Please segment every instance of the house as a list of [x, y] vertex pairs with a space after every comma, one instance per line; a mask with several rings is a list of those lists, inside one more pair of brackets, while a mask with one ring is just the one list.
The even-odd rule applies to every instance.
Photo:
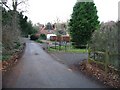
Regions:
[[47, 34], [47, 40], [51, 40], [51, 37], [56, 37], [58, 35], [54, 34]]
[[53, 26], [51, 23], [47, 23], [44, 27], [44, 25], [40, 27], [39, 34], [45, 34], [47, 37], [47, 34], [54, 34], [55, 32], [54, 24]]
[[49, 21], [45, 26], [43, 25], [41, 26], [39, 31], [39, 35], [44, 34], [46, 35], [48, 41], [49, 39], [50, 41], [50, 37], [54, 37], [58, 35], [66, 35], [67, 34], [66, 30], [66, 26], [65, 23], [57, 23], [51, 24]]

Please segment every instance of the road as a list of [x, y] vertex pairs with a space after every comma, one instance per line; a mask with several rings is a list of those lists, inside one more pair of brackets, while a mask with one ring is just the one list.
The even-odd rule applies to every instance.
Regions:
[[92, 80], [88, 78], [82, 74], [75, 72], [71, 70], [66, 66], [63, 64], [62, 64], [55, 60], [40, 47], [40, 45], [34, 42], [31, 41], [26, 43], [26, 48], [24, 54], [20, 60], [19, 61], [17, 65], [15, 65], [11, 71], [7, 73], [7, 75], [3, 77], [3, 88], [104, 88], [104, 86], [97, 83], [97, 82]]
[[2, 89], [2, 62], [0, 58], [0, 90]]

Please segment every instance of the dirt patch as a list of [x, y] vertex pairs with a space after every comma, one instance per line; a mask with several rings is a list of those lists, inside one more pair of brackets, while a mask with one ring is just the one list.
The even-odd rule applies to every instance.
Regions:
[[71, 69], [76, 70], [82, 71], [84, 74], [95, 79], [100, 81], [100, 82], [105, 84], [107, 86], [113, 88], [120, 88], [120, 75], [119, 77], [118, 72], [117, 75], [115, 71], [114, 74], [112, 71], [111, 73], [109, 68], [109, 72], [110, 73], [107, 73], [104, 71], [102, 66], [100, 65], [95, 64], [97, 63], [87, 63], [87, 60], [83, 60], [85, 61], [78, 63], [80, 64], [75, 64], [70, 67]]
[[1, 68], [2, 71], [3, 76], [7, 71], [11, 70], [12, 67], [18, 62], [22, 55], [25, 49], [26, 44], [24, 42], [23, 46], [18, 50], [20, 51], [18, 51], [11, 56], [8, 60], [4, 61], [2, 61], [2, 70]]

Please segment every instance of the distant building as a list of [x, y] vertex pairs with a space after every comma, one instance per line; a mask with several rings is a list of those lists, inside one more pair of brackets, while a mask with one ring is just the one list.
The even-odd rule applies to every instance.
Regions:
[[70, 36], [66, 35], [61, 35], [63, 36], [50, 36], [50, 40], [53, 41], [59, 41], [57, 42], [61, 41], [66, 42], [70, 42]]
[[45, 34], [47, 37], [47, 39], [50, 39], [50, 36], [57, 36], [58, 34], [62, 35], [66, 35], [69, 36], [66, 30], [67, 26], [65, 23], [56, 23], [52, 24], [49, 22], [45, 25], [41, 25], [41, 26], [38, 33], [40, 35], [41, 34]]
[[55, 34], [55, 30], [54, 25], [50, 24], [52, 23], [47, 23], [44, 27], [44, 25], [40, 27], [39, 34], [45, 34], [47, 37], [47, 34]]
[[50, 40], [52, 36], [53, 37], [56, 37], [58, 35], [54, 34], [47, 34], [47, 40]]

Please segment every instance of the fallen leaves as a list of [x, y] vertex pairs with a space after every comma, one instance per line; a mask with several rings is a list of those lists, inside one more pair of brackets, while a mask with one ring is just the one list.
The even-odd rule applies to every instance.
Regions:
[[120, 76], [117, 74], [113, 72], [107, 73], [107, 75], [103, 69], [101, 69], [102, 66], [91, 63], [92, 64], [87, 63], [87, 61], [84, 61], [82, 62], [78, 65], [73, 65], [72, 68], [73, 70], [75, 67], [75, 70], [79, 70], [83, 72], [85, 73], [83, 74], [87, 74], [85, 75], [95, 78], [101, 82], [104, 82], [102, 83], [110, 87], [116, 88], [120, 88]]
[[1, 71], [2, 69], [3, 74], [8, 71], [11, 70], [12, 66], [16, 64], [18, 61], [18, 60], [22, 55], [24, 51], [25, 47], [25, 45], [23, 45], [22, 49], [21, 49], [12, 55], [8, 60], [4, 61], [2, 61], [2, 66]]

